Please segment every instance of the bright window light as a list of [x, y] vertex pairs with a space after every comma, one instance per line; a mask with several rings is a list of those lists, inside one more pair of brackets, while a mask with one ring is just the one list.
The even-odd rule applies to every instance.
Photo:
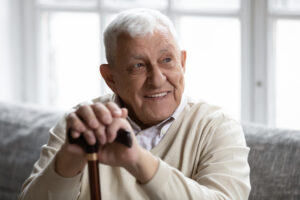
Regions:
[[240, 7], [240, 0], [225, 0], [227, 1], [221, 0], [175, 0], [174, 3], [175, 7], [177, 7], [181, 9], [196, 10], [238, 10]]
[[73, 13], [56, 12], [52, 14], [49, 14], [48, 23], [49, 24], [48, 31], [45, 31], [48, 37], [43, 37], [48, 39], [48, 44], [44, 50], [49, 52], [49, 77], [50, 86], [49, 90], [51, 94], [49, 95], [51, 100], [50, 104], [60, 108], [68, 108], [79, 103], [80, 102], [94, 98], [100, 95], [100, 75], [99, 71], [100, 59], [100, 42], [99, 19], [99, 15], [92, 13]]
[[70, 7], [74, 6], [89, 7], [93, 7], [97, 5], [97, 1], [99, 0], [37, 0], [38, 4], [49, 6], [66, 6]]
[[269, 9], [272, 10], [278, 10], [287, 12], [294, 11], [300, 11], [300, 0], [269, 0]]
[[300, 129], [299, 117], [300, 115], [300, 104], [299, 106], [300, 98], [300, 59], [299, 55], [300, 49], [300, 20], [278, 20], [276, 26], [276, 54], [275, 58], [276, 68], [276, 125], [280, 127]]
[[141, 0], [103, 0], [103, 5], [110, 7], [114, 7], [115, 8], [116, 6], [125, 8], [142, 7], [146, 7], [159, 9], [163, 9], [167, 7], [167, 0], [153, 0], [149, 1]]
[[241, 92], [241, 75], [240, 23], [238, 19], [189, 17], [182, 17], [180, 20], [180, 31], [182, 47], [187, 50], [187, 59], [186, 74], [185, 78], [186, 82], [186, 93], [190, 96], [196, 99], [203, 99], [209, 103], [218, 105], [225, 109], [226, 112], [238, 120], [240, 120]]

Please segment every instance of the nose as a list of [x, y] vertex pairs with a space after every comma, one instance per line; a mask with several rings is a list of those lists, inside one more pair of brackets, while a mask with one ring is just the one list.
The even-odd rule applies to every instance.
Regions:
[[154, 64], [155, 65], [151, 65], [148, 69], [148, 75], [147, 80], [148, 84], [152, 85], [153, 87], [157, 88], [163, 85], [163, 84], [166, 80], [166, 77], [162, 70], [161, 70], [159, 66]]

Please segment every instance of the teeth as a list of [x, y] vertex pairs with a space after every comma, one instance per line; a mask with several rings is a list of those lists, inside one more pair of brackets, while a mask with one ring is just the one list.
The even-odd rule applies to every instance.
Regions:
[[154, 98], [165, 96], [167, 95], [167, 92], [162, 92], [164, 93], [160, 93], [151, 95], [147, 95], [147, 97]]

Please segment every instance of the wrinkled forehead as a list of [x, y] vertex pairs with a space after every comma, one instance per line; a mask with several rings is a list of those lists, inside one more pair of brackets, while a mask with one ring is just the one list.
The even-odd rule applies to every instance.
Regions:
[[116, 45], [116, 51], [121, 50], [130, 51], [134, 49], [151, 47], [157, 49], [155, 50], [159, 50], [162, 48], [171, 48], [179, 51], [179, 47], [177, 42], [175, 38], [173, 36], [170, 31], [164, 31], [157, 29], [150, 33], [145, 33], [147, 34], [140, 35], [133, 37], [129, 34], [124, 32], [124, 33], [119, 34], [117, 38]]

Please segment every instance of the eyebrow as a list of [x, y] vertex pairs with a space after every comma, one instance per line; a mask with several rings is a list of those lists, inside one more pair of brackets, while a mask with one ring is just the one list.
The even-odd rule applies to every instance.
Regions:
[[[135, 54], [129, 57], [132, 59], [143, 59], [146, 57], [143, 55], [139, 54]], [[158, 51], [160, 55], [161, 54], [162, 54], [169, 51], [170, 47], [170, 45], [168, 45], [168, 46]]]
[[131, 58], [136, 59], [143, 59], [145, 56], [138, 54], [137, 55], [133, 55], [129, 57]]

